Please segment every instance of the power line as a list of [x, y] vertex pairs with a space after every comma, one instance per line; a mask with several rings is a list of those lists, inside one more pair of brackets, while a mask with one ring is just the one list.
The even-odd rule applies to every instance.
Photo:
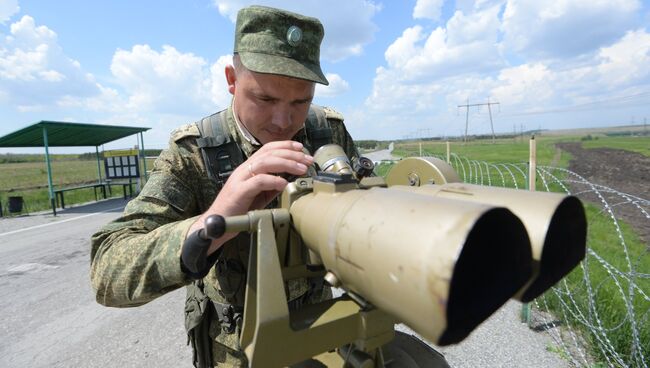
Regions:
[[483, 103], [469, 104], [469, 98], [467, 99], [467, 103], [464, 105], [458, 105], [458, 109], [462, 107], [466, 108], [466, 120], [465, 133], [464, 142], [467, 142], [468, 127], [469, 115], [469, 108], [472, 107], [488, 106], [492, 134], [492, 138], [493, 144], [495, 141], [495, 135], [494, 131], [492, 115], [491, 110], [491, 105], [499, 105], [499, 102], [490, 102], [489, 98], [487, 103]]

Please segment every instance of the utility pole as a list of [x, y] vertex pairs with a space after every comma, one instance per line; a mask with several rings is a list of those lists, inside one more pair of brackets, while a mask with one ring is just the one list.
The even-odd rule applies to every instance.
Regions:
[[[491, 127], [492, 137], [492, 142], [494, 145], [495, 141], [495, 135], [493, 125], [493, 121], [491, 111], [491, 104], [488, 96], [488, 100], [487, 104], [489, 113]], [[498, 103], [499, 102], [495, 103], [498, 104]]]
[[469, 108], [472, 107], [488, 106], [492, 135], [492, 139], [493, 143], [495, 142], [495, 137], [493, 125], [493, 121], [491, 111], [491, 105], [499, 105], [499, 102], [490, 102], [489, 97], [487, 103], [469, 104], [469, 97], [465, 105], [458, 105], [458, 109], [463, 107], [466, 108], [466, 118], [465, 137], [464, 141], [467, 142], [468, 126]]
[[647, 132], [647, 119], [648, 118], [644, 117], [644, 134], [642, 135], [646, 136], [648, 135]]

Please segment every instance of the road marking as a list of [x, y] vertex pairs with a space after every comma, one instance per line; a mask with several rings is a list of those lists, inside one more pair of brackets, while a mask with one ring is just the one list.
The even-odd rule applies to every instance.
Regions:
[[0, 233], [0, 237], [7, 235], [10, 235], [39, 228], [46, 227], [52, 225], [56, 225], [72, 221], [89, 217], [108, 212], [121, 209], [125, 206], [117, 207], [98, 212], [81, 216], [76, 217], [50, 223], [32, 226], [27, 228], [11, 231], [3, 233]]

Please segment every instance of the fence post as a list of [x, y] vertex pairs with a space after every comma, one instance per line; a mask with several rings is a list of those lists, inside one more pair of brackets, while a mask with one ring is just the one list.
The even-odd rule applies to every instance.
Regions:
[[530, 140], [529, 143], [530, 156], [529, 157], [529, 173], [528, 188], [531, 192], [536, 190], [536, 145], [535, 136], [533, 135]]
[[448, 140], [446, 143], [446, 151], [447, 163], [450, 164], [450, 143]]
[[[531, 191], [536, 191], [536, 184], [535, 186], [536, 179], [536, 144], [535, 137], [534, 135], [530, 138], [529, 145], [529, 150], [528, 173], [528, 180], [526, 184], [527, 189]], [[523, 303], [521, 311], [521, 319], [522, 323], [529, 324], [530, 320], [530, 316], [531, 308], [530, 303]]]

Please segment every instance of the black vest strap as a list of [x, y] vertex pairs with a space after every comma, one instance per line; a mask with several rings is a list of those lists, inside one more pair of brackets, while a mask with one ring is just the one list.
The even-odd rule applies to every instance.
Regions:
[[237, 166], [239, 166], [244, 160], [243, 153], [232, 137], [228, 128], [225, 115], [228, 110], [224, 110], [207, 117], [196, 123], [201, 134], [201, 138], [197, 138], [197, 144], [201, 151], [205, 167], [211, 180], [215, 182], [220, 189]]
[[[227, 124], [226, 109], [195, 122], [202, 136], [195, 141], [201, 151], [204, 163], [209, 176], [217, 185], [220, 190], [230, 175], [245, 159], [241, 149], [234, 140]], [[312, 154], [322, 146], [333, 142], [332, 128], [322, 107], [315, 105], [311, 105], [305, 125], [305, 133], [310, 143]]]

